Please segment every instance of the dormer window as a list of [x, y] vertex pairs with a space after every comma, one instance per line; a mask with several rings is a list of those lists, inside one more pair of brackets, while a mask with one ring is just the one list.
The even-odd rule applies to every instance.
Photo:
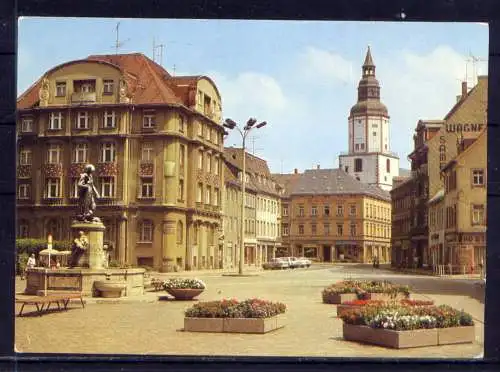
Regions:
[[66, 82], [56, 82], [56, 97], [65, 97], [66, 95]]
[[144, 111], [143, 118], [143, 128], [149, 128], [147, 129], [153, 128], [155, 127], [156, 121], [156, 114], [154, 110], [146, 110], [148, 111]]
[[112, 80], [104, 80], [103, 83], [103, 94], [106, 95], [111, 95], [113, 94], [114, 86], [114, 81]]

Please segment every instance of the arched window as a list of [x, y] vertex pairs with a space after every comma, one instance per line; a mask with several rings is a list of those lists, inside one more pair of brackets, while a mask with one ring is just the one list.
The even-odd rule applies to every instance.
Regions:
[[178, 221], [177, 226], [177, 242], [178, 244], [182, 244], [183, 240], [183, 233], [184, 235], [183, 228], [183, 223], [180, 221]]

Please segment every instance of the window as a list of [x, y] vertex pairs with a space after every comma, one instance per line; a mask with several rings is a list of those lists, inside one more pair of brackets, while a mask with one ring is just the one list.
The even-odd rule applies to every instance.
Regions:
[[20, 151], [19, 161], [20, 165], [31, 165], [32, 161], [32, 151], [28, 149], [24, 149]]
[[184, 132], [185, 128], [185, 117], [183, 115], [179, 115], [179, 132]]
[[359, 144], [355, 144], [355, 150], [359, 150]]
[[197, 201], [198, 203], [202, 203], [203, 195], [203, 185], [202, 183], [198, 183], [197, 194]]
[[154, 110], [148, 110], [143, 112], [143, 128], [153, 128], [155, 127], [156, 115]]
[[107, 111], [107, 109], [104, 113], [103, 126], [105, 128], [115, 128], [116, 124], [116, 115], [115, 111]]
[[65, 97], [66, 95], [66, 82], [56, 82], [56, 97]]
[[141, 161], [144, 162], [152, 162], [154, 157], [154, 153], [153, 144], [148, 142], [147, 143], [143, 143], [141, 150]]
[[20, 184], [18, 188], [18, 198], [21, 199], [29, 199], [30, 192], [30, 185], [26, 183], [22, 183], [24, 184]]
[[80, 86], [80, 92], [85, 93], [89, 93], [94, 92], [94, 88], [92, 84], [88, 83], [85, 83]]
[[357, 235], [356, 232], [356, 224], [350, 224], [350, 234], [351, 236], [355, 236]]
[[141, 178], [141, 195], [139, 195], [143, 198], [152, 198], [154, 197], [153, 188], [153, 178], [151, 177], [145, 177]]
[[211, 166], [212, 158], [210, 154], [207, 154], [206, 159], [206, 169], [207, 173], [211, 173]]
[[144, 220], [140, 223], [139, 236], [139, 242], [152, 242], [153, 240], [153, 224], [151, 220]]
[[198, 136], [202, 136], [203, 134], [203, 124], [200, 122], [198, 122], [197, 129], [197, 134]]
[[183, 201], [184, 201], [184, 182], [183, 180], [179, 180], [178, 193], [178, 200]]
[[283, 224], [282, 228], [283, 232], [284, 237], [285, 236], [288, 236], [289, 234], [289, 229], [288, 224]]
[[472, 225], [484, 225], [484, 217], [485, 212], [484, 205], [473, 205], [472, 208]]
[[343, 216], [343, 207], [342, 205], [338, 205], [337, 208], [337, 216]]
[[113, 198], [114, 196], [114, 185], [114, 177], [102, 177], [98, 180], [101, 186], [101, 194], [100, 196], [104, 198]]
[[302, 224], [298, 226], [299, 235], [303, 235], [304, 233], [304, 224], [303, 226]]
[[355, 216], [356, 214], [356, 205], [350, 205], [350, 216]]
[[364, 142], [363, 144], [362, 142], [360, 145], [361, 150], [364, 150], [365, 146]]
[[299, 208], [299, 216], [304, 216], [304, 208], [305, 207], [301, 206]]
[[288, 216], [288, 206], [286, 205], [287, 206], [283, 206], [283, 216]]
[[180, 145], [179, 150], [179, 168], [182, 173], [184, 170], [184, 163], [185, 151], [185, 147], [184, 145]]
[[113, 162], [116, 160], [115, 157], [116, 154], [115, 149], [115, 144], [112, 142], [106, 142], [101, 145], [101, 161], [104, 162]]
[[219, 206], [219, 189], [217, 188], [214, 189], [213, 201], [213, 205], [218, 206]]
[[343, 234], [343, 225], [341, 224], [337, 224], [337, 234], [338, 236], [342, 236]]
[[21, 238], [28, 238], [29, 236], [29, 223], [25, 220], [23, 220], [19, 222], [18, 227], [18, 237]]
[[212, 187], [208, 186], [206, 188], [206, 193], [205, 204], [211, 204], [211, 188]]
[[207, 125], [205, 129], [205, 138], [208, 142], [210, 140], [211, 134], [210, 127]]
[[46, 183], [46, 192], [47, 198], [59, 198], [60, 196], [60, 178], [47, 178]]
[[88, 112], [79, 112], [77, 113], [76, 122], [76, 129], [88, 129], [89, 127], [89, 117]]
[[178, 244], [182, 244], [183, 240], [183, 233], [184, 235], [183, 228], [183, 223], [180, 221], [178, 221], [177, 226], [177, 242]]
[[390, 173], [391, 170], [390, 165], [390, 159], [387, 159], [386, 162], [386, 172], [389, 173]]
[[361, 172], [363, 171], [362, 160], [361, 158], [356, 158], [355, 160], [354, 169], [355, 167], [354, 172]]
[[330, 209], [328, 205], [325, 205], [324, 208], [324, 214], [325, 216], [329, 216], [330, 214]]
[[324, 224], [324, 235], [327, 235], [327, 237], [330, 233], [330, 224], [326, 223], [328, 224]]
[[198, 225], [194, 225], [193, 228], [193, 240], [194, 244], [198, 244], [199, 229]]
[[48, 150], [48, 155], [47, 162], [50, 164], [55, 164], [60, 163], [61, 153], [61, 146], [57, 144], [50, 144]]
[[473, 186], [482, 186], [485, 184], [484, 179], [484, 170], [482, 169], [477, 169], [472, 171], [472, 182]]
[[33, 118], [22, 118], [21, 127], [21, 131], [24, 132], [32, 132], [33, 130]]
[[113, 94], [114, 86], [114, 82], [115, 81], [106, 79], [107, 80], [103, 80], [103, 94], [105, 95], [109, 95]]
[[88, 162], [88, 144], [86, 143], [76, 143], [74, 149], [74, 163], [84, 163]]
[[374, 137], [377, 136], [377, 132], [374, 131], [373, 134]]
[[214, 128], [212, 135], [212, 139], [214, 143], [215, 144], [217, 145], [219, 141], [219, 133]]
[[203, 151], [201, 150], [199, 150], [198, 167], [198, 169], [202, 170], [203, 168]]
[[317, 214], [317, 208], [318, 207], [314, 206], [311, 208], [311, 214], [312, 216], [316, 216]]
[[317, 233], [317, 226], [316, 224], [312, 224], [311, 227], [311, 233], [312, 235], [316, 235]]
[[218, 158], [214, 158], [214, 171], [215, 175], [219, 175], [219, 160]]
[[62, 113], [63, 112], [52, 112], [49, 117], [49, 130], [58, 130], [62, 129], [63, 118]]
[[[77, 177], [73, 177], [75, 178], [71, 178], [71, 183], [70, 198], [74, 198], [75, 199], [79, 198], [79, 186], [78, 188], [79, 178]], [[105, 225], [108, 226], [110, 225]]]

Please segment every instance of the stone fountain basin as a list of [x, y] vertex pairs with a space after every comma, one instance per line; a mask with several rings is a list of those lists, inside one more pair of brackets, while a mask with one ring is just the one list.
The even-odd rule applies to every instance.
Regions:
[[117, 281], [106, 280], [104, 281], [94, 281], [94, 287], [99, 293], [101, 297], [106, 298], [118, 298], [122, 296], [123, 291], [127, 288], [127, 282]]

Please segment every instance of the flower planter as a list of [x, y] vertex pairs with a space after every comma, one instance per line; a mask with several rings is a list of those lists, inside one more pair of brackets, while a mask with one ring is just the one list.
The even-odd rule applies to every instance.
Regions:
[[441, 345], [453, 344], [466, 343], [471, 343], [475, 342], [475, 326], [463, 326], [459, 327], [442, 328], [438, 329], [438, 344]]
[[354, 305], [342, 304], [338, 304], [336, 308], [336, 313], [337, 317], [340, 317], [342, 313], [348, 310], [354, 309], [355, 308], [359, 308], [365, 305]]
[[95, 289], [99, 292], [100, 296], [104, 298], [117, 298], [121, 297], [124, 290], [126, 289], [127, 285], [125, 282], [111, 281], [95, 281], [94, 284]]
[[395, 297], [390, 297], [392, 296], [388, 293], [367, 293], [367, 298], [365, 299], [374, 300], [390, 301], [392, 300], [399, 301], [404, 299], [408, 299], [404, 293], [397, 293]]
[[338, 294], [330, 294], [326, 297], [328, 298], [323, 298], [323, 303], [334, 304], [341, 304], [348, 301], [352, 301], [357, 299], [358, 298], [356, 293], [340, 293]]
[[184, 317], [184, 331], [195, 332], [235, 333], [246, 333], [263, 334], [284, 327], [285, 318], [281, 315], [270, 317], [271, 318], [194, 318]]
[[366, 326], [358, 325], [354, 325], [343, 323], [343, 336], [345, 340], [354, 341], [392, 348], [398, 349], [407, 348], [431, 346], [434, 346], [438, 345], [438, 329], [424, 329], [405, 331], [398, 331], [383, 329], [376, 329]]
[[184, 331], [193, 332], [215, 332], [219, 333], [223, 332], [223, 324], [224, 318], [196, 318], [184, 317]]
[[172, 296], [177, 300], [192, 300], [196, 297], [200, 295], [204, 290], [205, 289], [198, 289], [178, 288], [165, 288], [166, 292]]

